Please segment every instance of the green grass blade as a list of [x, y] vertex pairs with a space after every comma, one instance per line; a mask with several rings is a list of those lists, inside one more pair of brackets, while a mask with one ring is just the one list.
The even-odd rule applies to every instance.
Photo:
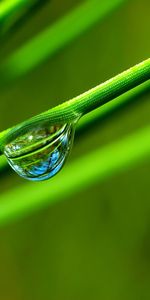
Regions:
[[26, 6], [26, 3], [27, 5], [29, 1], [25, 0], [10, 0], [8, 1], [4, 0], [0, 2], [0, 23], [3, 19], [4, 20], [16, 11], [21, 7]]
[[77, 7], [61, 19], [46, 29], [20, 48], [13, 53], [3, 64], [0, 69], [1, 80], [5, 77], [5, 83], [8, 83], [8, 81], [16, 78], [30, 71], [41, 63], [46, 59], [54, 54], [63, 47], [67, 45], [81, 34], [87, 30], [97, 22], [101, 20], [109, 14], [119, 6], [125, 2], [125, 0], [107, 0], [103, 1], [95, 0], [89, 0], [84, 2]]
[[0, 2], [0, 39], [2, 36], [2, 39], [5, 35], [18, 21], [19, 20], [35, 5], [38, 0], [30, 0], [32, 1], [24, 0], [3, 0], [1, 1]]
[[93, 110], [94, 109], [99, 107], [120, 95], [150, 79], [150, 58], [134, 66], [101, 84], [86, 92], [76, 97], [69, 101], [63, 103], [43, 113], [32, 118], [5, 131], [0, 133], [0, 149], [2, 155], [5, 144], [19, 135], [23, 134], [41, 122], [47, 122], [50, 124], [56, 124], [72, 122], [76, 119]]
[[[128, 104], [134, 100], [132, 99], [139, 99], [139, 97], [143, 95], [146, 92], [150, 92], [150, 81], [146, 82], [137, 87], [136, 87], [120, 96], [115, 99], [115, 101], [112, 101], [107, 103], [101, 107], [95, 110], [84, 116], [80, 120], [77, 125], [76, 132], [77, 130], [77, 134], [81, 132], [80, 131], [87, 128], [91, 123], [95, 123], [97, 119], [99, 121], [103, 119], [103, 117], [107, 116], [114, 112], [120, 107], [125, 106], [123, 105]], [[0, 158], [0, 171], [2, 171], [8, 165], [6, 160], [2, 155]]]
[[109, 115], [125, 105], [127, 105], [134, 101], [139, 99], [139, 97], [146, 93], [149, 93], [150, 91], [150, 81], [146, 81], [140, 85], [119, 96], [112, 101], [109, 102], [93, 111], [83, 116], [78, 124], [77, 129], [78, 131], [82, 130], [88, 126], [92, 123], [96, 122], [96, 120], [102, 120], [104, 116], [105, 117]]
[[35, 185], [35, 183], [27, 183], [1, 195], [0, 208], [0, 224], [1, 226], [31, 214], [36, 211], [58, 201], [65, 199], [74, 193], [93, 184], [95, 182], [100, 182], [105, 179], [105, 178], [123, 170], [143, 159], [150, 157], [150, 144], [149, 140], [150, 134], [150, 127], [147, 127], [123, 139], [97, 150], [85, 156], [80, 158], [68, 166], [60, 173], [49, 182], [46, 181]]

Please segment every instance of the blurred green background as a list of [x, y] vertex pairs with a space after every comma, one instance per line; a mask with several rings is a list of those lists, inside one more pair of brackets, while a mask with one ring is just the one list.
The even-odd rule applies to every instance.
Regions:
[[[136, 164], [104, 179], [78, 190], [64, 200], [49, 206], [19, 220], [11, 223], [0, 228], [0, 299], [5, 300], [48, 300], [107, 299], [111, 300], [130, 299], [150, 299], [150, 293], [150, 201], [149, 183], [150, 179], [150, 161], [148, 157]], [[106, 80], [127, 68], [149, 57], [150, 41], [149, 37], [150, 21], [149, 17], [150, 7], [150, 0], [131, 0], [125, 2], [113, 12], [92, 27], [29, 73], [9, 83], [0, 89], [0, 129], [2, 130], [75, 96]], [[81, 135], [76, 134], [73, 149], [67, 164], [97, 149], [122, 138], [145, 126], [150, 124], [150, 107], [149, 94], [145, 94], [136, 101], [111, 115], [85, 131]], [[31, 11], [22, 17], [12, 26], [1, 35], [0, 44], [0, 64], [15, 50], [48, 26], [61, 18], [83, 1], [72, 0], [54, 1], [44, 1], [40, 6], [32, 7]], [[12, 190], [27, 184], [25, 180], [19, 178], [12, 170], [8, 169], [0, 173], [0, 198]], [[42, 183], [28, 183], [27, 187], [32, 186], [39, 190]], [[64, 168], [58, 175], [60, 181], [63, 176]], [[5, 24], [1, 22], [0, 27], [6, 26], [6, 19]], [[49, 189], [51, 189], [51, 180], [49, 180]]]

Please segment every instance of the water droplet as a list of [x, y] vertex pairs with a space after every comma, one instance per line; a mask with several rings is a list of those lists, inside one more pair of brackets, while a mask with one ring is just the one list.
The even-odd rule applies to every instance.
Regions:
[[22, 177], [29, 180], [35, 181], [39, 181], [48, 179], [56, 174], [62, 167], [69, 153], [71, 148], [74, 135], [74, 124], [56, 125], [50, 125], [46, 124], [40, 125], [19, 136], [7, 144], [4, 149], [4, 153], [7, 158], [8, 162], [13, 169], [15, 171]]

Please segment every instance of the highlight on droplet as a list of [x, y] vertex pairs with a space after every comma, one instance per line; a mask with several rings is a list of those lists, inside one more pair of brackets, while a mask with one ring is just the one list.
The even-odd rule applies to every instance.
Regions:
[[29, 180], [35, 181], [39, 181], [46, 180], [58, 173], [64, 164], [69, 154], [72, 144], [74, 136], [74, 126], [73, 122], [68, 124], [55, 124], [57, 125], [40, 124], [21, 135], [17, 137], [13, 140], [6, 144], [4, 148], [4, 153], [7, 158], [8, 162], [15, 172], [16, 172], [22, 177]]

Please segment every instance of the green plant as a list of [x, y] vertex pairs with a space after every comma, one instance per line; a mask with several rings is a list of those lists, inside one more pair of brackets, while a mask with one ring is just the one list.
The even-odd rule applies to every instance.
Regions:
[[1, 1], [0, 6], [0, 21], [4, 20], [10, 16], [8, 15], [12, 15], [13, 12], [17, 11], [20, 7], [25, 6], [26, 6], [28, 1], [22, 0], [12, 0], [10, 1]]
[[3, 37], [5, 37], [5, 34], [11, 30], [17, 22], [19, 20], [24, 17], [31, 8], [35, 5], [38, 0], [33, 0], [29, 1], [25, 0], [11, 0], [7, 1], [4, 0], [0, 1], [0, 38]]
[[[100, 85], [71, 100], [30, 119], [12, 128], [5, 131], [0, 134], [0, 145], [1, 153], [5, 153], [11, 166], [16, 171], [25, 178], [35, 180], [40, 180], [47, 179], [57, 173], [63, 165], [69, 152], [73, 133], [70, 125], [59, 132], [60, 128], [66, 124], [72, 124], [75, 122], [85, 114], [109, 101], [150, 78], [150, 59], [149, 59], [141, 63], [120, 74]], [[47, 144], [50, 132], [45, 139], [45, 135], [50, 125], [54, 126], [58, 126], [58, 124], [62, 124], [55, 132], [53, 131], [52, 137], [49, 141], [49, 145], [45, 147], [45, 141]], [[68, 138], [64, 146], [64, 139]], [[38, 129], [40, 123], [40, 129], [36, 130], [36, 125]], [[44, 130], [44, 135], [40, 132]], [[15, 149], [21, 149], [19, 152]], [[38, 149], [40, 145], [41, 150]]]
[[49, 124], [64, 124], [68, 122], [72, 122], [85, 114], [98, 107], [104, 104], [132, 88], [150, 79], [150, 59], [148, 59], [135, 66], [105, 82], [86, 92], [75, 98], [49, 110], [26, 121], [0, 133], [0, 149], [2, 155], [4, 148], [5, 144], [18, 136], [23, 134], [35, 126], [40, 122], [47, 122], [47, 120]]
[[[0, 144], [1, 154], [3, 154], [5, 145], [38, 125], [40, 123], [59, 124], [72, 123], [77, 118], [81, 119], [77, 127], [78, 132], [84, 128], [89, 124], [98, 118], [101, 118], [125, 103], [131, 101], [136, 95], [140, 95], [150, 88], [149, 80], [150, 78], [150, 58], [92, 89], [75, 98], [34, 117], [0, 133]], [[26, 73], [41, 62], [48, 56], [50, 56], [63, 46], [72, 40], [82, 32], [96, 22], [102, 17], [124, 1], [111, 2], [106, 2], [104, 6], [98, 6], [99, 10], [95, 8], [94, 1], [87, 1], [54, 25], [55, 26], [49, 28], [34, 39], [18, 50], [7, 59], [2, 65], [1, 70], [1, 74], [4, 78], [6, 83]], [[118, 159], [118, 164], [121, 168], [127, 161], [131, 163], [148, 153], [149, 147], [147, 140], [149, 127], [131, 137], [126, 138], [123, 144], [119, 142], [113, 144], [115, 154], [121, 151], [121, 146], [129, 143], [131, 147], [122, 157], [120, 163]], [[18, 204], [8, 202], [7, 210], [2, 200], [1, 218], [4, 222], [15, 217], [23, 214], [32, 211], [31, 207], [35, 210], [38, 205], [41, 206], [42, 196], [38, 202], [38, 197], [32, 206], [32, 197], [29, 198], [31, 202], [31, 206], [27, 204], [27, 211], [24, 207], [24, 203], [18, 208]], [[117, 163], [115, 160], [115, 165], [109, 162], [114, 160], [114, 155], [110, 156], [111, 145], [99, 151], [101, 165], [106, 153], [106, 158], [107, 162], [104, 169], [108, 169], [108, 174], [115, 171], [117, 167]], [[90, 18], [86, 18], [80, 23], [69, 32], [69, 27], [74, 22], [74, 18], [80, 17], [84, 12], [91, 13]], [[31, 61], [29, 53], [33, 54], [35, 47], [44, 40], [43, 47]], [[136, 157], [132, 155], [133, 151], [137, 147], [139, 139], [139, 146], [142, 140], [145, 141], [136, 153]], [[48, 46], [48, 40], [50, 34], [52, 38], [56, 35], [56, 39], [52, 45]], [[6, 161], [3, 157], [0, 163], [1, 171], [6, 165]], [[64, 36], [60, 36], [63, 25], [68, 34]], [[90, 158], [88, 155], [86, 161], [80, 160], [78, 164], [87, 163]], [[70, 173], [66, 176], [70, 176], [74, 170], [74, 164], [70, 168]], [[103, 167], [100, 171], [103, 179], [103, 173]], [[19, 199], [18, 193], [14, 198]], [[61, 190], [57, 197], [61, 197]], [[87, 172], [87, 181], [90, 178]], [[19, 192], [22, 193], [22, 186]], [[46, 50], [43, 52], [44, 46]], [[94, 169], [92, 173], [94, 177]], [[118, 145], [120, 145], [118, 151]], [[96, 108], [98, 109], [91, 111]], [[14, 213], [13, 211], [14, 204]]]
[[[114, 112], [119, 108], [123, 107], [124, 109], [124, 105], [127, 105], [132, 102], [145, 93], [150, 91], [150, 85], [149, 81], [146, 82], [138, 86], [119, 96], [113, 101], [111, 101], [100, 107], [83, 116], [77, 124], [77, 128], [76, 129], [78, 135], [81, 131], [85, 130], [97, 121], [103, 120], [104, 117], [108, 116]], [[0, 156], [0, 171], [1, 171], [8, 166], [8, 164], [4, 156]]]
[[[0, 279], [1, 285], [0, 298], [4, 300], [12, 299], [21, 300], [61, 299], [74, 300], [108, 299], [113, 300], [123, 299], [133, 300], [150, 298], [149, 281], [149, 214], [150, 210], [149, 193], [150, 153], [150, 121], [149, 117], [150, 105], [150, 82], [148, 75], [149, 66], [141, 72], [135, 72], [140, 77], [131, 77], [125, 86], [121, 86], [121, 77], [116, 91], [114, 80], [106, 82], [105, 81], [133, 65], [149, 57], [149, 0], [121, 1], [69, 0], [55, 1], [47, 0], [34, 7], [19, 21], [18, 17], [26, 10], [26, 3], [21, 9], [13, 10], [6, 17], [4, 23], [0, 21], [0, 30], [3, 34], [0, 44], [0, 131], [11, 128], [1, 133], [1, 154], [6, 144], [19, 142], [20, 135], [28, 138], [39, 125], [48, 126], [50, 116], [54, 117], [53, 121], [59, 120], [58, 129], [66, 123], [71, 127], [76, 115], [80, 117], [75, 125], [76, 129], [74, 147], [66, 165], [59, 174], [48, 181], [34, 183], [22, 179], [11, 170], [4, 155], [0, 155]], [[96, 89], [96, 96], [89, 90], [101, 82], [105, 82]], [[15, 0], [2, 0], [0, 3], [15, 3]], [[65, 103], [60, 103], [70, 98], [68, 111]], [[83, 17], [83, 7], [89, 7]], [[37, 117], [39, 113], [53, 107], [53, 108]], [[93, 96], [95, 102], [93, 110], [92, 103]], [[29, 146], [25, 138], [25, 146]], [[31, 115], [36, 117], [28, 120]], [[78, 22], [74, 21], [78, 15]], [[53, 126], [49, 125], [52, 132]]]

